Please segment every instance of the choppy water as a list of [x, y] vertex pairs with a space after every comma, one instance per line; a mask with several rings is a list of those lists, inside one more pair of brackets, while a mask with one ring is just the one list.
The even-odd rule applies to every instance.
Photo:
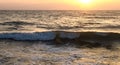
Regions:
[[48, 65], [46, 64], [53, 65], [116, 65], [120, 63], [120, 11], [7, 11], [3, 10], [5, 11], [0, 11], [0, 65], [24, 65], [28, 64], [39, 65], [39, 64], [44, 65]]
[[[58, 36], [62, 38], [69, 38], [71, 39], [78, 38], [82, 35], [80, 34], [87, 33], [83, 35], [83, 36], [89, 33], [91, 36], [91, 37], [95, 35], [99, 35], [103, 36], [110, 35], [108, 36], [113, 35], [110, 37], [116, 37], [114, 38], [120, 39], [120, 11], [43, 11], [7, 11], [3, 10], [1, 11], [0, 12], [0, 38], [8, 38], [24, 40], [32, 40], [30, 39], [39, 40], [50, 40], [54, 39]], [[91, 33], [89, 32], [93, 32], [96, 34]]]

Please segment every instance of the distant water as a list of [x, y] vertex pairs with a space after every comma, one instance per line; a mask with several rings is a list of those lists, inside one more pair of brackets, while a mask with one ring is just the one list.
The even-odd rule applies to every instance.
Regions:
[[9, 38], [19, 40], [52, 40], [56, 38], [58, 36], [61, 38], [67, 38], [71, 39], [78, 38], [81, 36], [85, 36], [86, 34], [90, 34], [91, 36], [91, 37], [96, 35], [105, 36], [111, 37], [115, 38], [120, 39], [120, 11], [103, 11], [99, 10], [91, 11], [58, 11], [60, 10], [54, 11], [44, 11], [46, 10], [38, 11], [13, 11], [1, 10], [0, 13], [0, 37], [1, 39], [5, 38]]

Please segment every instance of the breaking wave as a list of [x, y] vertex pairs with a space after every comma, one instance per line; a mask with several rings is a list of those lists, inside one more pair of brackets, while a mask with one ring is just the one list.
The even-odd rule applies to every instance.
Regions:
[[77, 40], [86, 39], [98, 39], [102, 40], [100, 39], [105, 40], [119, 40], [120, 38], [120, 34], [118, 33], [103, 32], [73, 32], [59, 31], [48, 31], [44, 32], [10, 32], [12, 33], [8, 32], [10, 33], [4, 32], [0, 33], [0, 39], [7, 39], [22, 40], [32, 40], [30, 41], [35, 40], [39, 40], [44, 41], [55, 40], [56, 38], [65, 39], [79, 39]]

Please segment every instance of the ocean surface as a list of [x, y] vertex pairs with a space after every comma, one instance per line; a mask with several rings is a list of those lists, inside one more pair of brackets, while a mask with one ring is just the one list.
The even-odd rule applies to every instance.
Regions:
[[23, 11], [1, 10], [0, 13], [0, 65], [120, 65], [120, 11], [101, 11], [103, 10], [95, 11], [61, 11], [57, 10], [51, 11], [44, 11], [46, 10], [36, 11], [29, 10]]
[[105, 10], [86, 11], [70, 10], [66, 11], [58, 10], [44, 10], [36, 11], [28, 10], [22, 11], [18, 10], [14, 11], [10, 10], [1, 10], [0, 13], [0, 38], [2, 39], [6, 39], [23, 40], [45, 40], [43, 41], [49, 40], [53, 40], [56, 38], [65, 38], [69, 39], [84, 38], [94, 39], [99, 38], [105, 39], [110, 38], [109, 40], [114, 39], [120, 40], [120, 11], [118, 10], [109, 10], [103, 11]]

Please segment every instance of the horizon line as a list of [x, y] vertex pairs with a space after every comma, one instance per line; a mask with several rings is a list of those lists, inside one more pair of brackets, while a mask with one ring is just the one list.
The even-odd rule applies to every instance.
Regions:
[[[52, 11], [57, 10], [55, 11], [59, 10], [57, 11], [64, 10], [69, 11], [69, 9], [0, 9], [1, 10], [34, 10], [38, 11], [36, 10], [40, 11], [38, 10], [44, 11], [44, 10], [48, 11], [51, 10]], [[111, 9], [97, 9], [100, 10], [113, 10]], [[71, 11], [75, 11], [74, 9], [70, 9]], [[120, 10], [120, 9], [112, 9], [115, 10]], [[88, 11], [92, 11], [92, 9], [90, 10], [86, 10]], [[79, 10], [75, 9], [77, 10], [76, 11], [81, 11]], [[80, 10], [82, 11], [82, 9]], [[95, 10], [97, 10], [96, 8]], [[84, 9], [83, 8], [83, 10], [84, 10]], [[93, 8], [93, 10], [94, 10], [94, 9]]]

